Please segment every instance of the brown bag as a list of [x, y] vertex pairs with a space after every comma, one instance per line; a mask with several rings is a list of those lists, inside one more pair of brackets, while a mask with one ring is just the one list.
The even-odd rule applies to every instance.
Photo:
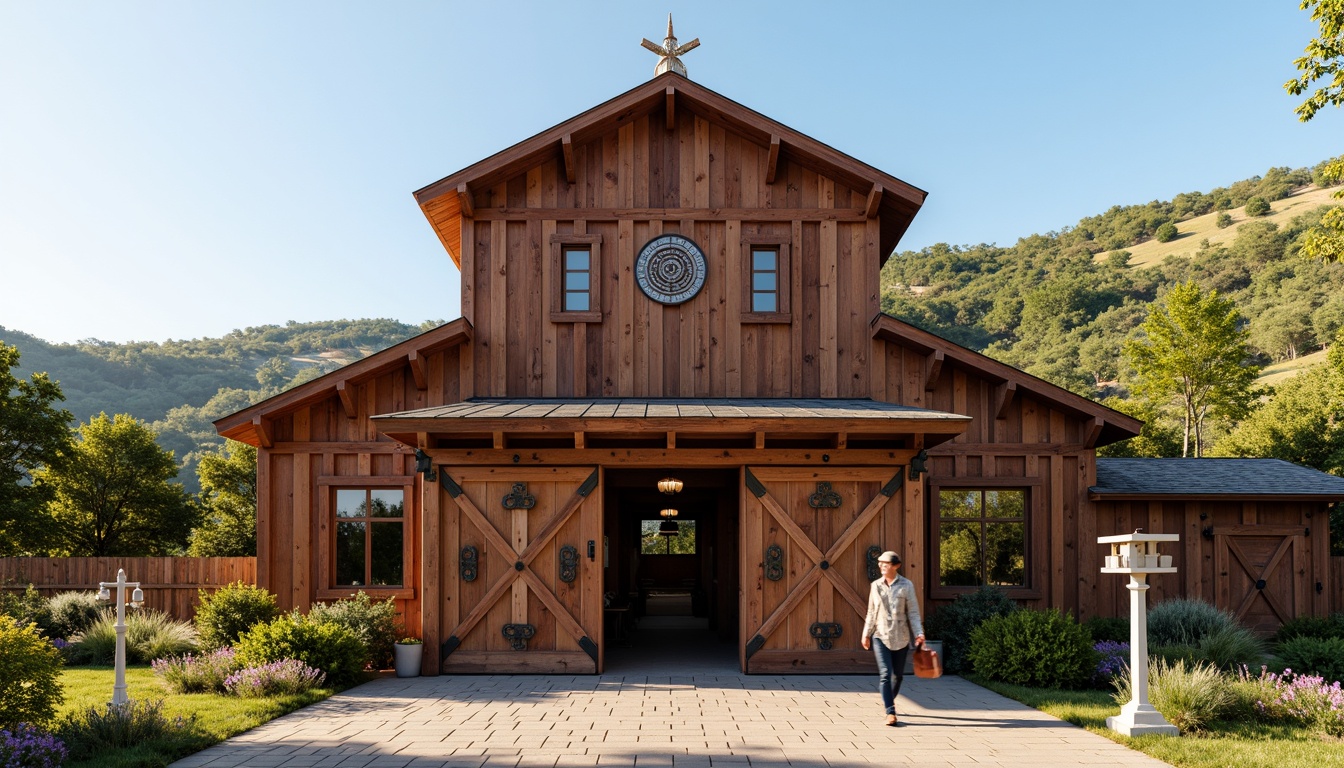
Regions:
[[937, 652], [922, 643], [912, 650], [913, 658], [913, 665], [916, 676], [920, 678], [939, 678], [942, 674], [942, 664]]

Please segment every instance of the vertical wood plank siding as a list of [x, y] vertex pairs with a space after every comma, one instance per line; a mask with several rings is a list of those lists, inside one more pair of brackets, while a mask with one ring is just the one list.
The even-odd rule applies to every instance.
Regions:
[[140, 581], [145, 597], [145, 607], [164, 612], [178, 620], [189, 621], [194, 618], [200, 590], [210, 592], [234, 582], [256, 584], [257, 562], [254, 557], [218, 557], [200, 558], [178, 557], [108, 557], [62, 558], [22, 557], [18, 558], [0, 558], [0, 588], [10, 592], [25, 589], [29, 583], [45, 596], [67, 591], [96, 591], [101, 581], [115, 581], [118, 569], [125, 569], [128, 581]]

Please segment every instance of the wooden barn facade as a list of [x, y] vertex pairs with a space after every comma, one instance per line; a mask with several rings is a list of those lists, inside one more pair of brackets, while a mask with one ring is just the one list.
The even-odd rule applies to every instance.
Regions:
[[[896, 549], [927, 610], [981, 584], [996, 584], [1030, 607], [1056, 606], [1081, 616], [1122, 613], [1120, 580], [1101, 578], [1097, 537], [1139, 527], [1184, 533], [1180, 581], [1159, 588], [1230, 602], [1267, 593], [1242, 578], [1232, 594], [1215, 569], [1230, 566], [1217, 541], [1256, 524], [1316, 529], [1315, 538], [1286, 555], [1258, 545], [1243, 559], [1277, 558], [1269, 576], [1328, 582], [1325, 505], [1344, 490], [1322, 487], [1277, 507], [1187, 505], [1099, 491], [1096, 448], [1138, 434], [1140, 422], [879, 312], [879, 270], [921, 206], [926, 193], [676, 74], [668, 73], [417, 192], [416, 199], [462, 275], [462, 318], [216, 422], [220, 434], [259, 446], [258, 582], [295, 608], [363, 591], [399, 600], [408, 629], [425, 639], [424, 672], [601, 672], [610, 641], [652, 595], [684, 593], [722, 642], [733, 642], [746, 672], [858, 671], [874, 666], [859, 637], [877, 552]], [[1293, 586], [1288, 614], [1322, 612], [1312, 592]], [[1214, 514], [1213, 542], [1189, 541], [1201, 510]], [[676, 521], [680, 554], [652, 526]], [[657, 487], [667, 477], [680, 482], [672, 496]]]

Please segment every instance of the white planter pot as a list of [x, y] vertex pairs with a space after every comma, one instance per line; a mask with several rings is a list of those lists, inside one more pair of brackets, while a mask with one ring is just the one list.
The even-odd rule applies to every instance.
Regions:
[[399, 644], [394, 644], [394, 666], [397, 678], [420, 676], [423, 644]]

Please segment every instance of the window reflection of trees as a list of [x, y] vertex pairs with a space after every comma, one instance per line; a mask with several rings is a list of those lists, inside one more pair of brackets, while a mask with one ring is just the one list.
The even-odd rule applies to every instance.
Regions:
[[400, 586], [403, 582], [404, 506], [404, 491], [383, 489], [338, 489], [336, 493], [335, 558], [336, 586]]
[[1026, 540], [1025, 515], [1025, 490], [984, 490], [946, 489], [939, 493], [939, 584], [946, 586], [1025, 586], [1025, 562]]
[[662, 520], [642, 520], [641, 525], [641, 539], [640, 552], [644, 555], [696, 555], [696, 525], [694, 520], [678, 520], [678, 533], [674, 536], [664, 536], [658, 533]]

